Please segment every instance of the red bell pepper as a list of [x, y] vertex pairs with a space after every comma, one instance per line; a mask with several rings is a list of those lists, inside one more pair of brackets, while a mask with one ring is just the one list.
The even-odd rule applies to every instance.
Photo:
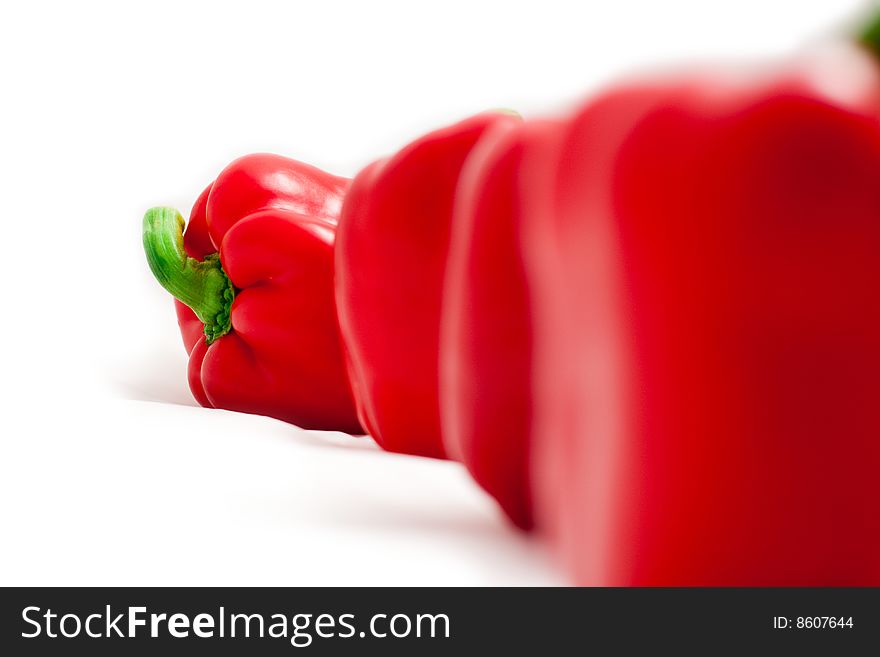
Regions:
[[499, 112], [481, 114], [418, 139], [393, 156], [373, 163], [356, 176], [345, 199], [338, 229], [336, 248], [336, 296], [341, 330], [348, 357], [349, 370], [361, 423], [385, 450], [435, 457], [445, 457], [440, 430], [438, 391], [438, 352], [440, 303], [453, 207], [453, 194], [463, 162], [480, 137], [493, 125], [517, 120], [513, 115]]
[[518, 189], [521, 160], [534, 141], [543, 141], [556, 127], [555, 122], [505, 122], [493, 128], [480, 141], [466, 161], [456, 191], [451, 238], [443, 296], [440, 349], [440, 397], [443, 441], [448, 455], [464, 463], [476, 481], [497, 499], [515, 525], [528, 530], [533, 524], [529, 473], [532, 411], [532, 312], [521, 247], [522, 223], [528, 219]]
[[580, 109], [555, 140], [538, 145], [528, 157], [521, 190], [533, 211], [524, 235], [535, 310], [535, 490], [538, 519], [557, 541], [579, 584], [596, 585], [880, 585], [880, 295], [880, 68], [869, 52], [852, 49], [822, 55], [750, 77], [713, 70], [615, 88]]
[[243, 157], [230, 164], [196, 201], [184, 236], [182, 216], [171, 208], [153, 208], [144, 217], [144, 245], [150, 267], [161, 284], [176, 297], [178, 321], [189, 356], [189, 384], [200, 405], [271, 416], [307, 428], [363, 432], [358, 423], [342, 354], [333, 295], [333, 246], [336, 220], [349, 181], [287, 158], [262, 154]]

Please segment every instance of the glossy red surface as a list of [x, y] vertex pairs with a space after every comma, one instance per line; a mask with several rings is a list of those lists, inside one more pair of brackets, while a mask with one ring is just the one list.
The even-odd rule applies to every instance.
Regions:
[[536, 284], [536, 397], [534, 485], [540, 523], [551, 536], [581, 585], [880, 585], [880, 298], [880, 74], [866, 55], [854, 55], [854, 62], [872, 73], [840, 94], [815, 76], [815, 62], [735, 83], [701, 74], [613, 90], [585, 106], [570, 122], [558, 146], [535, 150], [531, 171], [551, 192], [526, 193], [536, 213], [528, 233], [529, 270]]
[[441, 438], [438, 393], [438, 351], [441, 295], [449, 241], [454, 192], [464, 160], [483, 133], [498, 122], [518, 120], [505, 113], [485, 113], [421, 137], [391, 157], [372, 164], [356, 176], [344, 203], [337, 234], [336, 259], [336, 296], [341, 328], [360, 420], [377, 442], [386, 450], [436, 457], [446, 455]]
[[451, 243], [443, 295], [440, 350], [440, 394], [443, 439], [448, 455], [464, 463], [476, 481], [496, 498], [513, 523], [525, 530], [533, 525], [529, 469], [532, 411], [532, 315], [521, 241], [522, 224], [527, 218], [518, 191], [523, 153], [533, 141], [545, 139], [557, 124], [540, 122], [506, 122], [492, 129], [482, 138], [466, 162], [456, 192]]

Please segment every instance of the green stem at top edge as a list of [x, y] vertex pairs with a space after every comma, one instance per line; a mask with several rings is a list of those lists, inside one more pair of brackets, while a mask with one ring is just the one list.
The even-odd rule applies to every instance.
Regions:
[[143, 220], [143, 244], [149, 266], [159, 283], [177, 299], [189, 307], [204, 324], [204, 330], [208, 345], [231, 330], [230, 308], [235, 295], [235, 289], [221, 265], [218, 254], [211, 254], [201, 261], [188, 256], [185, 251], [183, 241], [184, 218], [174, 208], [158, 207], [147, 211]]
[[870, 50], [876, 57], [880, 58], [880, 10], [865, 24], [858, 36], [858, 41]]

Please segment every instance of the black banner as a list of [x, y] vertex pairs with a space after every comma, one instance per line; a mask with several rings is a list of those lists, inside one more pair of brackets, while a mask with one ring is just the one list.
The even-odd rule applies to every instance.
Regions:
[[2, 590], [0, 655], [62, 655], [74, 650], [91, 655], [149, 654], [174, 655], [223, 654], [353, 654], [366, 649], [388, 655], [440, 655], [464, 648], [491, 648], [494, 654], [506, 649], [518, 654], [590, 654], [598, 646], [624, 653], [645, 647], [674, 650], [676, 654], [713, 654], [720, 649], [787, 653], [807, 649], [834, 655], [877, 654], [880, 649], [880, 589], [729, 589], [341, 588], [186, 588], [8, 588]]

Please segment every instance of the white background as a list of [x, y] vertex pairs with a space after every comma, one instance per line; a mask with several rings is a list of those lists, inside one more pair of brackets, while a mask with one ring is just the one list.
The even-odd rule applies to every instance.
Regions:
[[383, 454], [366, 440], [300, 430], [273, 420], [197, 408], [185, 384], [185, 358], [169, 297], [152, 281], [140, 248], [140, 220], [146, 207], [173, 204], [186, 213], [198, 193], [229, 160], [251, 151], [275, 151], [346, 175], [427, 130], [488, 108], [513, 107], [528, 117], [562, 110], [622, 73], [700, 59], [779, 58], [844, 29], [865, 4], [856, 0], [521, 2], [218, 2], [177, 2], [132, 4], [115, 2], [4, 3], [0, 9], [0, 346], [0, 393], [0, 585], [124, 585], [554, 584], [562, 582], [539, 543], [511, 531], [489, 501], [455, 464]]

